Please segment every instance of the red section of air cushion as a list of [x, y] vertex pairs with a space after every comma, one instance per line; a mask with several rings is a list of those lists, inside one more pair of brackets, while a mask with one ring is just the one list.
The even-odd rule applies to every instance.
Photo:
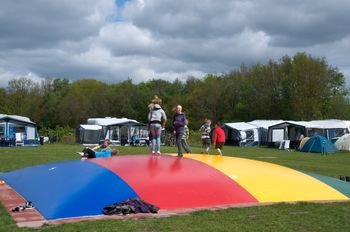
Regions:
[[101, 158], [89, 160], [107, 168], [112, 171], [129, 184], [141, 199], [158, 206], [162, 209], [173, 209], [197, 207], [202, 207], [231, 204], [258, 202], [255, 198], [230, 178], [214, 168], [195, 160], [164, 155], [160, 156], [142, 155], [130, 155], [110, 158]]

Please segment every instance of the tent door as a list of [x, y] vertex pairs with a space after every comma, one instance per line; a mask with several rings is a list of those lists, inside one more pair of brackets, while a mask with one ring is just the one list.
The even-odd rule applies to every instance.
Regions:
[[120, 130], [121, 140], [121, 145], [123, 145], [128, 144], [129, 138], [129, 127], [125, 126], [122, 126]]

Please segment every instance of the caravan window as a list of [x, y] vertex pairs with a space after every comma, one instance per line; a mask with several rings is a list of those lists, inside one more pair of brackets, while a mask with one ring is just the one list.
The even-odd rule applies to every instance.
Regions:
[[[243, 133], [241, 132], [237, 130], [232, 130], [231, 137], [228, 139], [235, 140], [240, 141], [238, 140], [243, 139], [242, 137], [244, 136], [240, 135]], [[244, 135], [245, 133], [243, 131]]]
[[111, 127], [110, 130], [110, 139], [113, 140], [119, 141], [119, 127]]
[[254, 142], [254, 131], [252, 130], [247, 130], [245, 131], [246, 133], [246, 142], [249, 143]]
[[[89, 144], [93, 144], [98, 143], [100, 136], [101, 130], [90, 130], [85, 129], [81, 130], [80, 140], [82, 143]], [[29, 136], [35, 136], [35, 131], [32, 130], [30, 134], [28, 134], [28, 139], [29, 138], [30, 138]]]
[[346, 129], [340, 128], [336, 129], [330, 129], [326, 130], [328, 131], [328, 139], [333, 139], [331, 138], [339, 137], [343, 136], [346, 132]]
[[144, 128], [145, 129], [140, 129], [140, 137], [143, 138], [148, 138], [149, 136], [149, 131], [148, 130]]
[[34, 127], [27, 127], [27, 139], [35, 139], [36, 137], [36, 128]]
[[272, 142], [278, 142], [284, 140], [284, 129], [273, 129], [272, 132]]
[[130, 130], [131, 136], [135, 134], [135, 133], [140, 136], [140, 128], [138, 127], [131, 127]]
[[312, 128], [308, 128], [308, 135], [306, 136], [311, 137], [316, 135], [320, 135], [325, 136], [325, 131], [322, 129]]
[[4, 138], [5, 134], [5, 130], [3, 125], [0, 125], [0, 138]]
[[24, 126], [18, 126], [14, 128], [14, 132], [17, 133], [25, 133], [26, 131]]

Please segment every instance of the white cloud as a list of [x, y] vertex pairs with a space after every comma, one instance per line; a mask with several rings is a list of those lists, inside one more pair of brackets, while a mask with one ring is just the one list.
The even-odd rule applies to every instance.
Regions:
[[0, 78], [1, 80], [0, 85], [1, 83], [0, 87], [6, 87], [8, 82], [15, 79], [25, 78], [30, 79], [35, 82], [38, 83], [42, 81], [44, 79], [32, 73], [28, 73], [23, 75], [20, 75], [13, 73], [10, 72], [1, 68], [0, 69]]
[[99, 36], [96, 40], [99, 46], [104, 47], [110, 50], [116, 56], [120, 56], [138, 54], [147, 54], [147, 55], [153, 51], [158, 50], [158, 45], [156, 40], [149, 31], [140, 29], [129, 23], [120, 23], [118, 24], [111, 24], [107, 25], [100, 30]]

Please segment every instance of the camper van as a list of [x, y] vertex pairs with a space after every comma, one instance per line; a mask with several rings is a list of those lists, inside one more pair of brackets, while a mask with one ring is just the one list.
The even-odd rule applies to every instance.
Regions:
[[87, 120], [87, 124], [83, 124], [79, 126], [78, 133], [78, 142], [85, 145], [95, 145], [101, 143], [105, 139], [110, 139], [112, 145], [128, 145], [132, 142], [131, 137], [135, 134], [139, 135], [140, 139], [140, 145], [147, 143], [149, 131], [147, 125], [132, 119], [124, 118], [107, 117], [105, 118], [90, 118]]

